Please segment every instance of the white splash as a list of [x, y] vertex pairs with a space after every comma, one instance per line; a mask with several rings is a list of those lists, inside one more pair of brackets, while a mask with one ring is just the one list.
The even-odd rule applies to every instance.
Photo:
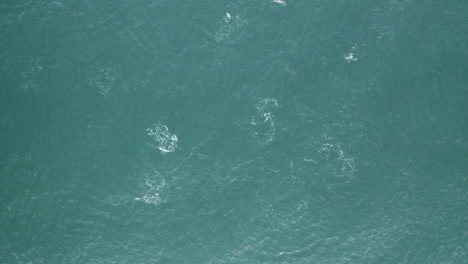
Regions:
[[272, 3], [276, 3], [281, 5], [284, 6], [286, 5], [286, 2], [283, 0], [273, 0]]
[[353, 62], [358, 60], [357, 56], [354, 52], [357, 50], [358, 46], [357, 44], [354, 44], [351, 49], [352, 52], [351, 52], [344, 57], [344, 58], [348, 63]]
[[177, 147], [178, 139], [176, 135], [169, 132], [169, 130], [166, 125], [157, 124], [152, 128], [150, 128], [146, 129], [147, 134], [152, 137], [155, 142], [157, 145], [150, 144], [150, 146], [154, 147], [160, 150], [164, 153], [170, 152], [174, 151]]
[[349, 53], [348, 55], [343, 58], [347, 61], [348, 61], [348, 63], [352, 61], [357, 61], [357, 58], [355, 54], [353, 53]]

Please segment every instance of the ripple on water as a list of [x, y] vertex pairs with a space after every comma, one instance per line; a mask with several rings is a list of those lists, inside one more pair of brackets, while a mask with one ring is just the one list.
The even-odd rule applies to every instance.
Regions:
[[90, 86], [98, 90], [99, 94], [103, 95], [101, 96], [106, 96], [112, 88], [114, 84], [115, 79], [119, 76], [118, 72], [119, 71], [114, 68], [110, 67], [111, 68], [103, 68], [99, 69], [97, 73], [90, 81]]
[[137, 201], [142, 201], [148, 204], [157, 205], [163, 202], [162, 195], [167, 185], [166, 181], [162, 174], [155, 169], [151, 169], [143, 173], [143, 183], [141, 184], [142, 188], [142, 196], [133, 198]]
[[42, 71], [42, 67], [40, 64], [40, 59], [38, 58], [32, 58], [29, 62], [22, 74], [21, 88], [25, 91], [27, 91], [37, 86], [35, 82], [40, 71]]
[[276, 128], [275, 125], [275, 117], [272, 111], [272, 109], [278, 106], [277, 100], [273, 98], [265, 98], [256, 105], [256, 109], [255, 113], [251, 117], [250, 123], [250, 128], [252, 131], [252, 135], [261, 143], [268, 143], [272, 141], [274, 137]]
[[215, 32], [213, 36], [216, 42], [221, 42], [228, 41], [229, 38], [232, 33], [236, 31], [245, 24], [245, 20], [242, 19], [240, 15], [236, 14], [237, 15], [231, 15], [230, 13], [226, 13], [223, 18], [219, 23], [220, 25], [219, 29]]

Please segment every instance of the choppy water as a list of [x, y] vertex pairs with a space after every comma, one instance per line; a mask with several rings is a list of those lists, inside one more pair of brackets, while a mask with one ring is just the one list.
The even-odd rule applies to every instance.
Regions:
[[0, 263], [299, 263], [467, 263], [468, 77], [467, 29], [468, 1], [370, 1], [248, 0], [228, 1], [31, 1], [3, 1], [0, 5]]

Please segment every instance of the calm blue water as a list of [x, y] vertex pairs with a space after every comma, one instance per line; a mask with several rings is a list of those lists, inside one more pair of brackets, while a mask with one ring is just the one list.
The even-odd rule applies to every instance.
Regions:
[[468, 74], [467, 31], [468, 1], [283, 0], [189, 1], [143, 0], [129, 1], [2, 1], [0, 12], [0, 264], [62, 264], [243, 263], [394, 264], [467, 263], [468, 145]]

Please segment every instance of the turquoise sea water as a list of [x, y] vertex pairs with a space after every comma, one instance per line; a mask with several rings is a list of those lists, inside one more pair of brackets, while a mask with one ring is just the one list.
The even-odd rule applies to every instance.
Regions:
[[468, 199], [468, 73], [467, 31], [468, 1], [285, 0], [192, 1], [143, 0], [131, 1], [20, 1], [0, 2], [0, 264], [99, 263], [210, 263], [313, 263], [326, 264], [365, 263], [392, 264], [467, 263]]

